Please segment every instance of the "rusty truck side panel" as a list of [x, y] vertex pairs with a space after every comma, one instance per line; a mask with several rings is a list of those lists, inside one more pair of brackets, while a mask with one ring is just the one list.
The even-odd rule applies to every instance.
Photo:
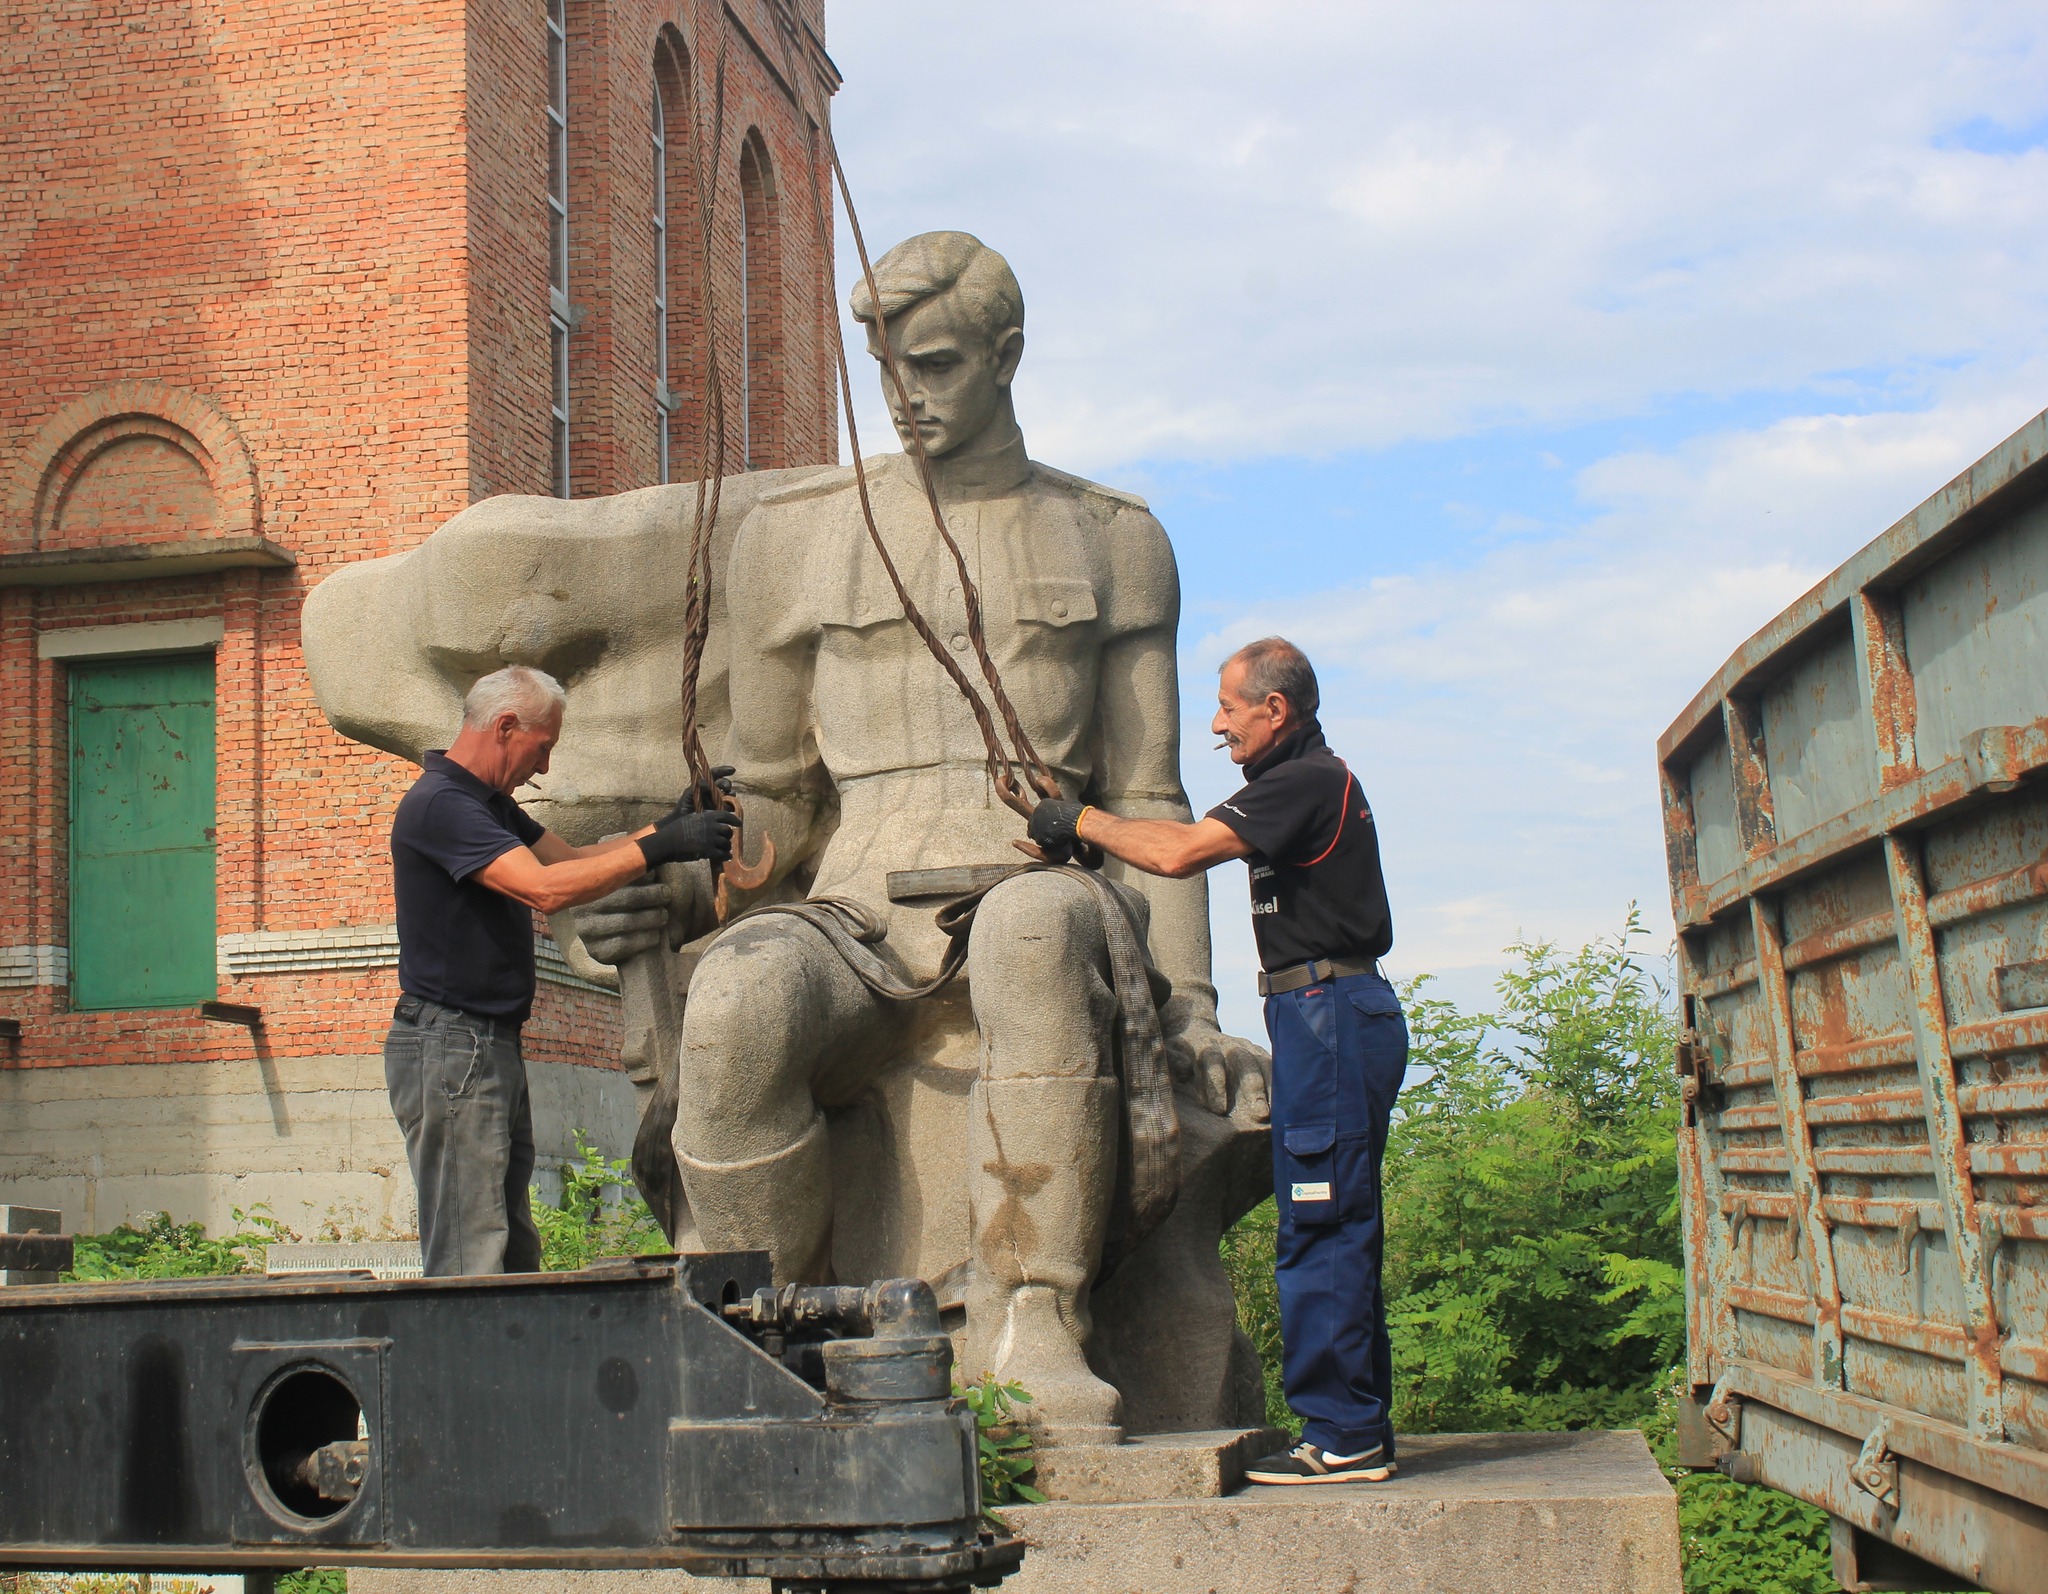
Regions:
[[2002, 1594], [2048, 1588], [2048, 415], [2040, 416], [1871, 543], [1742, 646], [1659, 740], [1659, 766], [1686, 1029], [1678, 1060], [1686, 1100], [1679, 1150], [1688, 1296], [1691, 1454], [1817, 1502], [1838, 1518], [1837, 1537], [1879, 1539]]

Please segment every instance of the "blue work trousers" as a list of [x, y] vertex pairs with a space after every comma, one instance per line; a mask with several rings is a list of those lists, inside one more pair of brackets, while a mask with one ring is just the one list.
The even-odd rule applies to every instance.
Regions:
[[1399, 999], [1385, 978], [1372, 973], [1346, 976], [1266, 998], [1265, 1013], [1273, 1059], [1272, 1144], [1278, 1218], [1276, 1273], [1282, 1325], [1284, 1390], [1288, 1404], [1304, 1421], [1303, 1438], [1334, 1454], [1351, 1455], [1381, 1446], [1392, 1459], [1391, 1354], [1381, 1281], [1383, 1237], [1379, 1179], [1390, 1117], [1405, 1071], [1409, 1038]]
[[538, 1271], [542, 1247], [527, 1193], [536, 1160], [530, 1101], [518, 1026], [408, 995], [399, 1001], [384, 1052], [388, 1094], [405, 1141], [416, 1189], [425, 1275], [430, 1277]]

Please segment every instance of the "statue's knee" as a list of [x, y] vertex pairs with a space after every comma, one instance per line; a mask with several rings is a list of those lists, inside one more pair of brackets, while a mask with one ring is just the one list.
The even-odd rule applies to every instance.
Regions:
[[751, 934], [720, 943], [707, 952], [692, 977], [684, 1014], [679, 1062], [679, 1127], [688, 1126], [692, 1142], [726, 1138], [797, 1113], [807, 1121], [810, 1108], [805, 1063], [790, 1016], [802, 1006], [806, 974], [800, 948]]
[[983, 1039], [983, 1069], [987, 1077], [1092, 1076], [1103, 1069], [1115, 1016], [1115, 997], [1107, 976], [1107, 950], [1099, 908], [1083, 887], [1051, 875], [1025, 875], [992, 892], [977, 916], [968, 966], [975, 1017]]
[[1106, 951], [1099, 907], [1084, 887], [1052, 873], [1020, 875], [992, 890], [978, 908], [970, 945], [970, 967], [999, 966], [1013, 979], [1051, 978], [1100, 966]]

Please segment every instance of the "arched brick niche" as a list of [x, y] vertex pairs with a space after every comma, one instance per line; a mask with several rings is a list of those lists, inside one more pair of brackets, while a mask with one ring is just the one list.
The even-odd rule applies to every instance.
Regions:
[[7, 537], [15, 550], [161, 542], [261, 534], [261, 514], [256, 472], [249, 450], [224, 412], [201, 395], [154, 380], [114, 384], [65, 404], [43, 424], [22, 454], [10, 496]]

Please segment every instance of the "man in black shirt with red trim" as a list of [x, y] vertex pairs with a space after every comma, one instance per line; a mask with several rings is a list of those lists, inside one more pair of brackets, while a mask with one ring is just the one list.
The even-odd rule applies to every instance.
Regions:
[[1279, 1215], [1276, 1273], [1282, 1318], [1284, 1387], [1289, 1404], [1304, 1420], [1302, 1443], [1247, 1469], [1254, 1482], [1285, 1484], [1378, 1481], [1392, 1474], [1391, 1359], [1382, 1288], [1381, 1164], [1390, 1116], [1406, 1065], [1408, 1034], [1399, 999], [1376, 965], [1393, 941], [1373, 815], [1350, 769], [1327, 747], [1317, 718], [1319, 687], [1305, 655], [1281, 638], [1265, 638], [1241, 649], [1223, 664], [1213, 729], [1245, 772], [1247, 785], [1196, 823], [1123, 819], [1091, 805], [1054, 800], [1039, 804], [1030, 836], [1049, 857], [1062, 858], [1083, 842], [1151, 873], [1184, 878], [1233, 857], [1247, 861], [1272, 1057], [1273, 1166]]

